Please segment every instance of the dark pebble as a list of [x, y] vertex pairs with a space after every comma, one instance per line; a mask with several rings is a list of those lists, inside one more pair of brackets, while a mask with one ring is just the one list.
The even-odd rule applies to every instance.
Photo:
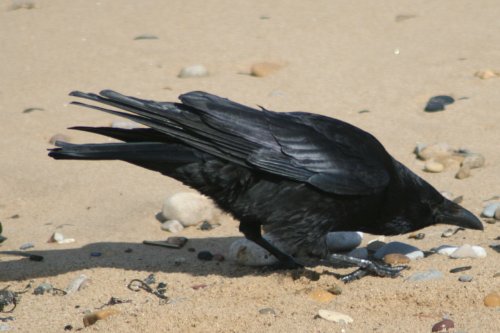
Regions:
[[466, 271], [471, 269], [473, 267], [471, 266], [462, 266], [464, 267], [459, 267], [451, 269], [449, 272], [452, 273], [456, 273]]
[[51, 284], [47, 283], [42, 283], [34, 289], [33, 293], [36, 295], [42, 295], [53, 290], [53, 286]]
[[214, 254], [213, 256], [213, 260], [220, 262], [224, 261], [225, 259], [224, 255], [220, 254], [216, 253], [218, 254]]
[[200, 251], [197, 256], [199, 258], [197, 259], [208, 261], [212, 260], [214, 256], [213, 255], [211, 252], [207, 251]]
[[214, 229], [213, 228], [212, 224], [211, 224], [207, 221], [203, 221], [203, 222], [200, 226], [200, 230], [206, 231]]
[[426, 113], [427, 112], [433, 112], [442, 111], [444, 110], [446, 105], [454, 103], [455, 100], [452, 97], [444, 95], [439, 95], [441, 96], [435, 96], [429, 99], [429, 100], [425, 108]]
[[165, 241], [168, 243], [172, 245], [174, 245], [178, 248], [182, 248], [187, 242], [189, 240], [185, 237], [181, 237], [173, 236], [174, 237], [170, 237]]
[[153, 40], [160, 39], [157, 36], [149, 34], [144, 34], [137, 36], [133, 39], [136, 40]]
[[100, 252], [91, 252], [90, 255], [92, 257], [98, 257], [102, 256], [102, 253]]
[[157, 286], [157, 289], [165, 289], [167, 286], [167, 284], [163, 282], [159, 282]]
[[27, 108], [23, 110], [23, 113], [30, 113], [34, 111], [44, 111], [44, 109], [43, 108], [35, 107], [30, 107], [32, 108]]
[[444, 330], [448, 331], [450, 328], [454, 328], [454, 323], [452, 320], [448, 319], [445, 319], [441, 321], [432, 326], [432, 332], [439, 332]]
[[144, 278], [144, 283], [149, 284], [147, 285], [154, 284], [156, 281], [156, 279], [154, 274], [152, 272], [145, 280]]
[[73, 326], [69, 324], [65, 326], [64, 329], [66, 331], [71, 331], [73, 328]]
[[189, 249], [188, 247], [188, 252], [196, 252], [196, 249], [191, 247]]
[[134, 249], [128, 248], [127, 249], [126, 248], [124, 252], [126, 253], [130, 253], [134, 251], [132, 250]]

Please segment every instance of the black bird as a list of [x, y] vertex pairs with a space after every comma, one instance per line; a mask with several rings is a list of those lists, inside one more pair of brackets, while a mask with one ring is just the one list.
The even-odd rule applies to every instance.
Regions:
[[[346, 122], [320, 115], [302, 112], [276, 112], [251, 108], [211, 94], [196, 91], [181, 95], [179, 103], [150, 101], [122, 95], [106, 89], [99, 94], [72, 92], [71, 95], [126, 111], [118, 111], [78, 102], [73, 103], [120, 116], [144, 125], [149, 128], [126, 129], [105, 127], [73, 127], [73, 129], [96, 133], [123, 141], [119, 143], [83, 144], [55, 143], [58, 148], [50, 149], [49, 156], [56, 159], [121, 160], [156, 171], [180, 181], [213, 199], [217, 205], [240, 221], [240, 230], [246, 237], [272, 253], [286, 269], [300, 267], [293, 256], [304, 254], [326, 257], [326, 234], [331, 231], [362, 231], [374, 234], [393, 235], [406, 233], [439, 223], [451, 224], [466, 228], [483, 230], [482, 224], [472, 213], [444, 197], [429, 184], [391, 156], [374, 136]], [[394, 275], [398, 272], [381, 270], [370, 262], [357, 263], [379, 274]], [[261, 228], [274, 240], [273, 245], [262, 237]]]

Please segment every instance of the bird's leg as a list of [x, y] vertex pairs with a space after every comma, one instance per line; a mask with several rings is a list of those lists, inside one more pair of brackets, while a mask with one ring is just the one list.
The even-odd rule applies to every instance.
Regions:
[[369, 274], [377, 276], [386, 277], [394, 277], [398, 276], [401, 271], [408, 267], [404, 265], [393, 266], [377, 263], [373, 261], [365, 259], [361, 259], [344, 255], [336, 254], [332, 254], [328, 257], [330, 261], [340, 261], [355, 265], [359, 267], [359, 269], [349, 274], [341, 276], [340, 278], [343, 282], [347, 283], [363, 277]]
[[254, 223], [249, 223], [241, 222], [240, 225], [239, 230], [244, 234], [246, 238], [252, 241], [268, 251], [273, 255], [279, 260], [279, 265], [276, 266], [276, 268], [289, 269], [293, 269], [302, 268], [303, 266], [295, 261], [293, 257], [281, 251], [263, 238], [261, 233], [260, 224]]

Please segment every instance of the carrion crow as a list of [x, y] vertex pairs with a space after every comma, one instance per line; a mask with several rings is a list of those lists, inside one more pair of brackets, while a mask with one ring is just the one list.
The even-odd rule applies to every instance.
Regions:
[[[112, 109], [76, 102], [72, 103], [123, 117], [146, 126], [147, 128], [126, 129], [106, 127], [73, 127], [73, 129], [100, 134], [122, 141], [117, 143], [75, 144], [56, 142], [56, 148], [50, 150], [49, 155], [55, 159], [120, 160], [153, 170], [176, 179], [210, 197], [223, 210], [233, 215], [240, 223], [239, 229], [244, 235], [277, 257], [282, 267], [289, 268], [301, 267], [293, 256], [308, 254], [323, 257], [327, 255], [326, 234], [331, 231], [362, 231], [374, 234], [389, 235], [403, 234], [440, 223], [455, 225], [466, 228], [483, 230], [482, 224], [473, 214], [459, 205], [445, 198], [433, 187], [391, 156], [374, 136], [346, 122], [316, 114], [301, 112], [275, 112], [264, 109], [254, 109], [211, 94], [197, 91], [181, 95], [179, 103], [150, 101], [122, 95], [105, 89], [99, 95], [74, 91], [71, 95], [112, 107]], [[385, 270], [368, 262], [356, 262], [365, 269], [383, 275], [396, 275], [400, 270]], [[273, 245], [262, 236], [261, 229], [274, 240]]]

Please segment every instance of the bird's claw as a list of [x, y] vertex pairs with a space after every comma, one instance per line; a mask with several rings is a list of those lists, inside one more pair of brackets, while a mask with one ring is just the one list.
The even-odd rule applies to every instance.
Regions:
[[354, 265], [360, 268], [359, 269], [349, 274], [343, 275], [340, 276], [340, 280], [346, 283], [348, 283], [361, 278], [369, 274], [382, 277], [391, 277], [393, 278], [399, 276], [400, 272], [409, 266], [404, 265], [392, 266], [387, 265], [378, 263], [370, 260], [351, 257], [344, 255], [337, 254], [333, 254], [328, 258], [332, 261], [339, 261]]

